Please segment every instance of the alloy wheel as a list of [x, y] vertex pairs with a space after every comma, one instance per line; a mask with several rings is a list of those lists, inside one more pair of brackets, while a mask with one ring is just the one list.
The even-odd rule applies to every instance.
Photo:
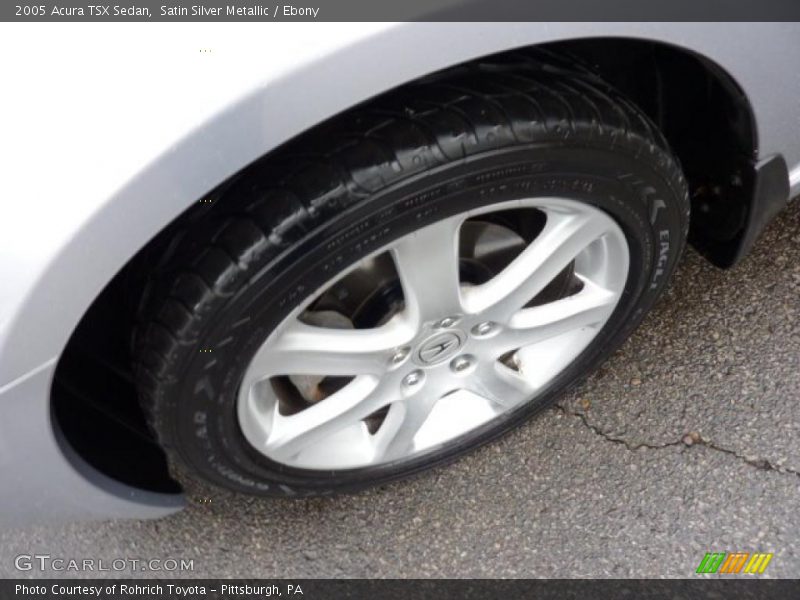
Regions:
[[401, 238], [346, 269], [315, 292], [282, 321], [252, 357], [240, 386], [237, 407], [239, 424], [250, 445], [271, 460], [294, 468], [331, 470], [360, 468], [411, 458], [464, 435], [530, 401], [582, 353], [612, 315], [625, 286], [630, 260], [625, 234], [607, 213], [591, 205], [563, 198], [532, 198], [491, 205], [445, 218]]

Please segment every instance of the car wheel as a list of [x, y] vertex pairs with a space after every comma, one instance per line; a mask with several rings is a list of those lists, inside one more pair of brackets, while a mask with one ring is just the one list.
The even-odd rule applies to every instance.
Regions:
[[135, 344], [137, 381], [154, 432], [179, 470], [233, 490], [266, 495], [308, 495], [354, 490], [400, 478], [445, 462], [495, 438], [540, 411], [612, 353], [633, 330], [662, 291], [684, 247], [689, 213], [687, 190], [680, 169], [660, 133], [642, 112], [590, 73], [567, 65], [528, 60], [499, 64], [486, 63], [433, 76], [345, 113], [243, 171], [219, 193], [213, 207], [190, 221], [155, 270], [143, 296]]

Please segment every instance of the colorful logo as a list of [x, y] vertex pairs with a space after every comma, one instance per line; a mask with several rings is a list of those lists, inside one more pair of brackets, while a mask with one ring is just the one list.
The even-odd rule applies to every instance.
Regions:
[[748, 553], [744, 552], [734, 553], [716, 552], [718, 553], [706, 553], [695, 573], [704, 574], [737, 574], [741, 573], [750, 574], [762, 574], [766, 569], [773, 556], [773, 553]]

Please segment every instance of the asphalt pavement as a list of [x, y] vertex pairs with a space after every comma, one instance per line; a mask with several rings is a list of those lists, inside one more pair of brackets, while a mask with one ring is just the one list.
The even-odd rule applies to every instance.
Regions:
[[670, 289], [632, 338], [586, 383], [532, 423], [451, 465], [414, 479], [353, 496], [293, 501], [238, 498], [210, 490], [194, 490], [188, 509], [164, 520], [81, 523], [0, 531], [0, 577], [55, 576], [60, 573], [17, 572], [12, 559], [20, 553], [111, 560], [122, 557], [194, 559], [194, 570], [174, 575], [212, 577], [692, 577], [706, 551], [775, 553], [763, 577], [800, 577], [800, 202], [795, 201], [759, 242], [752, 255], [732, 271], [719, 271], [689, 250]]

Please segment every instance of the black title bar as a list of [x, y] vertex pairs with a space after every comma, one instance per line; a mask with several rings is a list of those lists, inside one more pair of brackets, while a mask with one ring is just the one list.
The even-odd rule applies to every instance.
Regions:
[[193, 21], [203, 22], [244, 21], [274, 22], [297, 21], [464, 21], [483, 22], [516, 21], [540, 22], [551, 21], [679, 21], [683, 22], [772, 21], [800, 21], [800, 0], [400, 0], [393, 2], [374, 0], [323, 0], [282, 4], [267, 0], [184, 0], [171, 2], [163, 0], [127, 0], [105, 4], [100, 0], [33, 0], [27, 1], [0, 2], [0, 21], [65, 21], [104, 22]]

